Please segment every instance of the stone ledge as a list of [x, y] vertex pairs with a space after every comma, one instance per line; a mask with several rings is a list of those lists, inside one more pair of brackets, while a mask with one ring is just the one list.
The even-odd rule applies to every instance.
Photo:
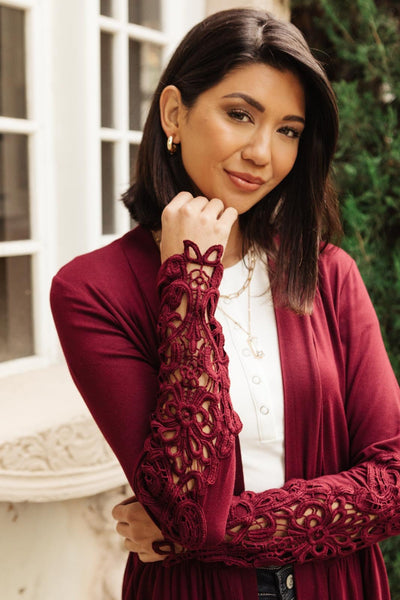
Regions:
[[49, 502], [80, 498], [94, 495], [126, 484], [126, 479], [117, 463], [105, 466], [72, 472], [57, 473], [52, 475], [12, 471], [0, 471], [0, 502]]
[[11, 442], [0, 444], [0, 501], [18, 501], [43, 502], [83, 497], [96, 494], [117, 487], [126, 483], [125, 477], [114, 455], [91, 418], [83, 417], [73, 421], [34, 435], [15, 439]]
[[126, 478], [114, 454], [102, 435], [72, 383], [65, 365], [55, 365], [39, 371], [17, 375], [0, 381], [0, 420], [3, 424], [0, 428], [0, 501], [23, 502], [44, 502], [70, 499], [94, 495], [126, 484]]

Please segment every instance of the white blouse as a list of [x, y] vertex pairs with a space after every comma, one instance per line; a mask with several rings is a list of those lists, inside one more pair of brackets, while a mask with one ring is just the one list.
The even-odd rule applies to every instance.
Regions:
[[[245, 489], [257, 492], [282, 486], [284, 482], [284, 412], [281, 367], [276, 322], [268, 275], [265, 263], [258, 257], [250, 284], [251, 333], [255, 340], [254, 344], [256, 349], [264, 353], [263, 358], [255, 358], [247, 341], [247, 335], [231, 318], [249, 332], [248, 313], [248, 289], [244, 290], [238, 298], [228, 299], [220, 297], [216, 314], [217, 319], [222, 325], [225, 338], [225, 349], [229, 357], [229, 373], [231, 384], [230, 390], [232, 403], [243, 424], [243, 429], [239, 435], [244, 475]], [[231, 267], [225, 268], [220, 286], [220, 294], [225, 295], [238, 291], [247, 279], [249, 255], [245, 257], [246, 265], [242, 260]]]

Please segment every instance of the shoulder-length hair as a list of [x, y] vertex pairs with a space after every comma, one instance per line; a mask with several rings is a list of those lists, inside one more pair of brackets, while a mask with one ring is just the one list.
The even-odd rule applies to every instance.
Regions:
[[162, 210], [176, 194], [183, 190], [199, 195], [184, 168], [179, 148], [173, 157], [167, 151], [165, 134], [161, 126], [159, 102], [162, 89], [171, 84], [179, 88], [185, 106], [190, 109], [201, 94], [217, 84], [232, 70], [249, 64], [262, 63], [283, 71], [288, 70], [298, 76], [305, 90], [306, 104], [306, 126], [300, 140], [297, 158], [292, 169], [284, 180], [239, 219], [245, 248], [252, 245], [268, 254], [271, 283], [277, 301], [299, 313], [311, 313], [318, 279], [318, 258], [322, 247], [341, 231], [337, 200], [329, 181], [330, 166], [336, 146], [338, 127], [338, 112], [334, 94], [323, 68], [313, 56], [300, 31], [292, 24], [276, 19], [267, 12], [249, 9], [233, 9], [213, 14], [192, 28], [175, 51], [160, 80], [152, 101], [138, 154], [134, 183], [122, 197], [134, 220], [153, 231], [160, 228]]

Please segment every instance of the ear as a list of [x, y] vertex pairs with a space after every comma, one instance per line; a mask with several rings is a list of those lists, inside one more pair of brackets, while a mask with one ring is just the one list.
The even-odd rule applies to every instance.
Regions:
[[180, 143], [180, 135], [179, 126], [186, 110], [182, 102], [181, 94], [178, 88], [173, 85], [169, 85], [164, 88], [161, 94], [159, 103], [161, 124], [167, 138], [172, 135], [174, 143]]

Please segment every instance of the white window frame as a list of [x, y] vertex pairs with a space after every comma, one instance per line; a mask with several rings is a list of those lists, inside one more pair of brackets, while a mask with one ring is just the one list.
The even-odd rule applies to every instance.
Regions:
[[[0, 0], [0, 5], [25, 10], [26, 52], [27, 119], [0, 118], [0, 132], [28, 134], [31, 239], [0, 243], [0, 256], [32, 255], [32, 266], [34, 355], [0, 363], [0, 378], [44, 368], [64, 361], [50, 312], [48, 297], [52, 277], [61, 266], [77, 255], [102, 246], [130, 229], [129, 213], [117, 200], [129, 185], [130, 176], [129, 153], [130, 144], [140, 144], [142, 132], [129, 130], [129, 102], [128, 39], [155, 42], [162, 46], [164, 63], [185, 32], [205, 15], [205, 0], [162, 0], [162, 32], [128, 23], [127, 0], [113, 0], [115, 18], [100, 16], [100, 0]], [[100, 101], [100, 31], [112, 32], [116, 36], [114, 56], [114, 101], [115, 129], [101, 128]], [[101, 175], [101, 141], [115, 142], [115, 234], [102, 236]]]
[[[149, 42], [161, 47], [164, 56], [169, 39], [163, 31], [159, 31], [128, 22], [128, 3], [124, 0], [119, 0], [118, 2], [114, 1], [114, 17], [99, 16], [99, 31], [114, 35], [113, 46], [113, 119], [115, 124], [113, 128], [100, 127], [100, 142], [114, 142], [114, 198], [117, 199], [130, 185], [130, 162], [129, 157], [131, 144], [140, 144], [142, 136], [141, 130], [129, 130], [129, 41]], [[102, 234], [102, 243], [108, 243], [129, 229], [129, 215], [126, 209], [119, 203], [115, 202], [115, 234]], [[165, 62], [163, 55], [162, 64]]]
[[[129, 63], [129, 40], [134, 40], [140, 42], [149, 42], [159, 46], [162, 50], [161, 68], [164, 67], [172, 51], [187, 29], [205, 16], [205, 4], [204, 0], [191, 1], [190, 6], [183, 0], [161, 0], [161, 31], [128, 22], [128, 0], [113, 0], [113, 17], [99, 15], [99, 31], [109, 33], [115, 36], [113, 50], [113, 118], [116, 125], [112, 128], [100, 127], [100, 142], [111, 142], [115, 144], [114, 159], [114, 196], [117, 200], [130, 185], [131, 166], [129, 158], [130, 154], [130, 146], [140, 144], [142, 137], [142, 130], [131, 130], [129, 126], [129, 79], [128, 75]], [[129, 227], [130, 223], [129, 214], [122, 204], [115, 202], [115, 233], [101, 235], [101, 243], [106, 244], [123, 234]]]
[[0, 363], [0, 377], [46, 366], [50, 362], [52, 353], [52, 326], [48, 311], [47, 293], [49, 282], [49, 274], [53, 266], [50, 255], [45, 251], [49, 247], [51, 230], [46, 225], [52, 218], [52, 207], [48, 201], [52, 180], [44, 165], [46, 152], [48, 131], [44, 116], [49, 114], [49, 98], [47, 93], [46, 68], [46, 36], [39, 39], [38, 32], [47, 30], [45, 20], [47, 0], [0, 0], [0, 6], [22, 10], [25, 14], [25, 57], [27, 104], [27, 118], [10, 118], [0, 116], [0, 133], [21, 134], [28, 136], [28, 167], [31, 238], [23, 240], [0, 242], [0, 257], [31, 256], [32, 298], [32, 311], [34, 346], [34, 355], [10, 360]]

